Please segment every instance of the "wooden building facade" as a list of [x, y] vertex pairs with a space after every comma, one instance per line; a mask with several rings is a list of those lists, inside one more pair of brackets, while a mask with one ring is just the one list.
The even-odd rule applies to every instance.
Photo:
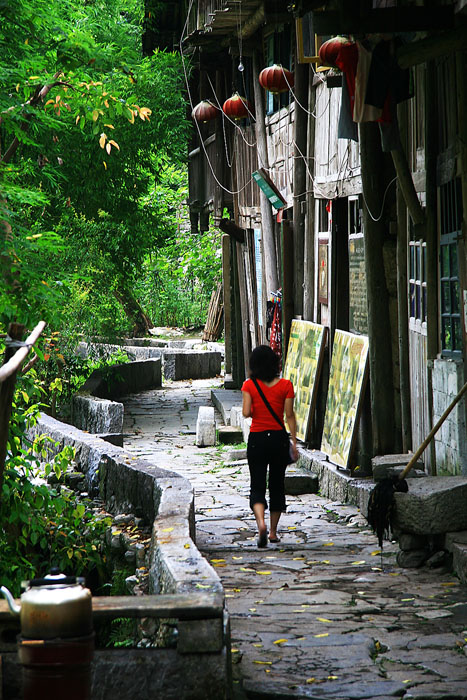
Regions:
[[[191, 219], [194, 230], [206, 228], [210, 215], [223, 232], [226, 365], [229, 386], [240, 386], [247, 370], [247, 358], [253, 346], [269, 340], [268, 309], [281, 293], [284, 353], [292, 317], [313, 321], [329, 327], [329, 359], [336, 328], [369, 336], [370, 378], [354, 461], [366, 468], [374, 455], [414, 451], [467, 380], [467, 265], [466, 256], [467, 206], [466, 85], [467, 3], [463, 1], [426, 2], [365, 0], [358, 3], [337, 0], [324, 4], [315, 0], [290, 3], [273, 0], [200, 0], [190, 3], [181, 44], [191, 70], [188, 88], [191, 110], [204, 99], [216, 107], [215, 117], [203, 123], [195, 120], [189, 158]], [[390, 58], [380, 73], [396, 93], [404, 81], [406, 93], [393, 110], [391, 133], [365, 116], [343, 123], [346, 71], [324, 66], [316, 60], [318, 43], [341, 34], [369, 60], [383, 47]], [[423, 456], [427, 472], [434, 474], [467, 474], [467, 402], [464, 397], [450, 415]], [[261, 70], [276, 63], [292, 72], [287, 91], [276, 94], [262, 88], [257, 78]], [[236, 93], [248, 104], [246, 116], [238, 120], [223, 113], [223, 103]], [[311, 437], [311, 446], [320, 446], [320, 410]], [[327, 388], [325, 368], [319, 404], [323, 407]]]

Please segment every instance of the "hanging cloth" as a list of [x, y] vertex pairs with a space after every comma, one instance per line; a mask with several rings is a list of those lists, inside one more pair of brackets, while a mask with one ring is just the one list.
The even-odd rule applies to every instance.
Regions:
[[282, 336], [281, 313], [281, 302], [276, 300], [274, 303], [274, 313], [272, 325], [271, 330], [270, 342], [270, 346], [274, 353], [277, 355], [282, 367]]

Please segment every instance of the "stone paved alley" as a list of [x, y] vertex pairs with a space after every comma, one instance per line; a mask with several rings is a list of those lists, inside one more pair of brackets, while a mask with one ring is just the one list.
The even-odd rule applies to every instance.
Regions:
[[234, 698], [380, 698], [467, 699], [467, 588], [451, 574], [439, 569], [400, 569], [395, 562], [396, 546], [386, 542], [382, 559], [374, 536], [356, 507], [335, 503], [316, 495], [288, 496], [288, 512], [280, 519], [281, 543], [257, 549], [253, 517], [248, 505], [248, 470], [245, 463], [225, 464], [230, 447], [196, 448], [194, 434], [199, 405], [211, 405], [210, 389], [221, 384], [221, 379], [172, 382], [161, 388], [125, 398], [125, 448], [129, 453], [145, 457], [188, 478], [195, 489], [197, 545], [218, 572], [225, 589], [227, 607], [231, 616]]

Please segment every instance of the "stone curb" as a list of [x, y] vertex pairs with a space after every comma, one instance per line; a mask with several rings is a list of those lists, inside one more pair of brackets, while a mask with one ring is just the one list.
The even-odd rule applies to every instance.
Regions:
[[132, 512], [153, 521], [153, 525], [150, 549], [150, 593], [170, 593], [223, 592], [222, 585], [217, 574], [200, 553], [195, 544], [194, 498], [192, 487], [188, 480], [175, 473], [155, 466], [145, 460], [132, 458], [121, 448], [46, 415], [42, 415], [36, 424], [28, 431], [28, 437], [31, 441], [43, 434], [50, 436], [55, 444], [47, 449], [52, 455], [68, 444], [76, 449], [75, 461], [83, 472], [91, 495], [100, 495], [111, 513]]

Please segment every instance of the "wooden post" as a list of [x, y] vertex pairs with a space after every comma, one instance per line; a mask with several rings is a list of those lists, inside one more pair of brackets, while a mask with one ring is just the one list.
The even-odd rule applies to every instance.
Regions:
[[[408, 294], [407, 262], [408, 240], [408, 227], [407, 208], [403, 194], [398, 183], [397, 192], [397, 279], [398, 313], [399, 359], [401, 418], [401, 425], [402, 449], [405, 454], [412, 446], [411, 411], [410, 375], [409, 366]], [[401, 135], [407, 135], [407, 104], [403, 103], [399, 106], [398, 113], [399, 122], [401, 129]], [[402, 146], [406, 149], [406, 142]]]
[[231, 324], [232, 320], [231, 313], [231, 270], [230, 247], [230, 238], [228, 234], [223, 234], [221, 241], [222, 250], [223, 288], [224, 318], [224, 334], [225, 356], [225, 367], [224, 369], [225, 375], [230, 375], [232, 371], [232, 347]]
[[[0, 494], [3, 481], [3, 475], [7, 450], [7, 446], [12, 403], [15, 389], [15, 385], [17, 372], [15, 371], [0, 384]], [[21, 341], [25, 329], [24, 325], [13, 323], [9, 325], [8, 334], [13, 341]], [[4, 356], [4, 365], [13, 357], [17, 349], [7, 346]]]
[[[463, 339], [464, 379], [467, 379], [467, 143], [465, 138], [459, 139], [460, 159], [461, 166], [460, 171], [463, 209], [462, 232], [458, 242], [459, 260], [459, 275], [461, 290], [461, 322], [463, 330]], [[458, 112], [458, 128], [460, 134], [465, 134], [467, 129], [467, 79], [465, 73], [465, 68], [467, 56], [467, 50], [457, 52], [456, 59], [457, 104]], [[464, 400], [464, 407], [463, 411], [465, 423], [467, 426], [467, 400]]]
[[359, 124], [359, 135], [361, 155], [361, 172], [364, 200], [363, 216], [365, 243], [365, 270], [367, 283], [370, 385], [373, 443], [373, 455], [391, 453], [394, 445], [394, 398], [390, 317], [389, 312], [388, 292], [385, 275], [383, 249], [385, 233], [385, 224], [382, 216], [377, 222], [372, 217], [379, 215], [386, 185], [382, 180], [383, 160], [379, 130], [376, 123], [368, 122]]
[[[425, 160], [426, 182], [426, 275], [427, 297], [427, 354], [428, 364], [427, 375], [429, 421], [433, 425], [432, 361], [437, 357], [439, 346], [438, 301], [439, 286], [438, 277], [438, 249], [437, 198], [436, 170], [437, 166], [437, 107], [436, 72], [434, 62], [432, 61], [426, 64], [425, 87]], [[430, 445], [430, 475], [436, 475], [436, 454], [434, 440]]]
[[283, 221], [281, 226], [282, 250], [282, 346], [283, 364], [285, 361], [289, 338], [292, 319], [294, 315], [294, 298], [293, 294], [294, 290], [293, 284], [294, 280], [294, 233], [288, 221]]
[[294, 134], [293, 201], [294, 270], [293, 285], [293, 314], [303, 317], [304, 275], [304, 253], [306, 182], [307, 126], [307, 113], [300, 105], [306, 106], [308, 97], [308, 82], [309, 68], [308, 64], [297, 64], [295, 70], [295, 91], [294, 121], [293, 130]]
[[[278, 271], [274, 229], [274, 223], [271, 206], [265, 194], [261, 191], [260, 196], [262, 226], [262, 237], [265, 277], [265, 289], [267, 295], [278, 289]], [[263, 92], [258, 80], [253, 80], [256, 121], [256, 136], [257, 144], [258, 166], [266, 169], [269, 173], [269, 161], [268, 157]], [[253, 75], [257, 76], [260, 70], [259, 65], [258, 51], [253, 51]]]
[[[314, 240], [315, 236], [315, 203], [314, 194], [312, 192], [306, 194], [306, 213], [304, 243], [304, 278], [303, 301], [303, 320], [313, 321], [313, 314], [315, 290], [314, 286], [315, 248]], [[308, 123], [307, 146], [307, 156], [309, 165], [307, 171], [306, 186], [306, 190], [313, 188], [313, 181], [308, 176], [308, 171], [313, 172], [314, 143], [315, 141], [315, 118], [309, 118]], [[313, 85], [313, 81], [309, 79], [309, 88], [308, 105], [309, 111], [314, 112], [316, 100], [316, 89]]]
[[237, 258], [237, 244], [234, 240], [230, 239], [231, 251], [231, 294], [232, 332], [232, 375], [234, 388], [240, 388], [245, 376], [244, 365], [242, 325], [242, 317], [240, 305], [240, 299]]

